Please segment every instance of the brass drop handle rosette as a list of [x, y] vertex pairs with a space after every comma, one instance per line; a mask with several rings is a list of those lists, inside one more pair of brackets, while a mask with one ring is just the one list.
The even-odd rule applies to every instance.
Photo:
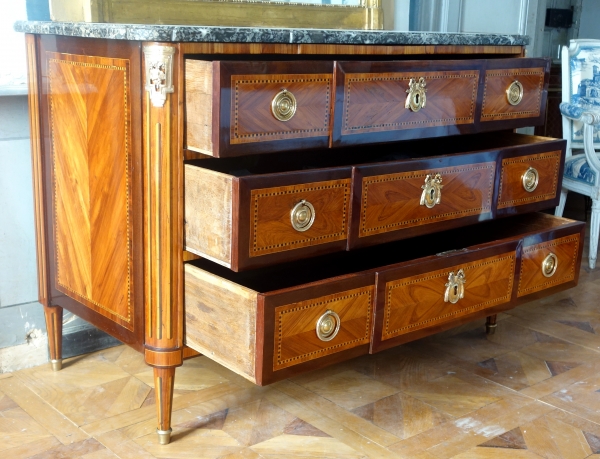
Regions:
[[417, 112], [422, 108], [426, 107], [426, 83], [424, 78], [421, 77], [417, 80], [411, 78], [409, 82], [409, 87], [406, 91], [408, 94], [406, 98], [405, 104], [405, 108]]
[[537, 170], [533, 167], [529, 167], [522, 176], [522, 184], [525, 191], [529, 192], [533, 192], [537, 188], [539, 181], [539, 174]]
[[288, 121], [295, 115], [297, 107], [297, 102], [295, 96], [290, 92], [284, 89], [277, 94], [276, 94], [272, 101], [271, 106], [272, 113], [276, 119], [283, 122]]
[[316, 216], [314, 207], [311, 203], [305, 200], [302, 200], [294, 206], [291, 212], [291, 223], [294, 229], [300, 232], [307, 231], [313, 224]]
[[522, 101], [524, 93], [523, 85], [517, 80], [514, 80], [509, 86], [506, 92], [508, 103], [514, 106], [518, 105]]
[[434, 175], [427, 175], [425, 179], [425, 184], [421, 186], [423, 190], [420, 201], [420, 205], [424, 205], [428, 208], [433, 208], [437, 204], [441, 203], [441, 189], [443, 188], [441, 175], [439, 173]]
[[557, 256], [553, 253], [549, 253], [545, 258], [542, 263], [542, 272], [545, 277], [552, 277], [555, 273], [557, 268], [558, 262]]
[[338, 333], [340, 329], [341, 325], [341, 320], [339, 316], [335, 311], [331, 310], [327, 310], [317, 321], [316, 325], [316, 329], [317, 337], [322, 341], [331, 341]]
[[460, 299], [464, 298], [466, 278], [463, 270], [461, 269], [455, 274], [454, 272], [450, 272], [448, 277], [448, 281], [445, 285], [446, 288], [444, 298], [444, 302], [449, 302], [453, 304], [457, 303]]

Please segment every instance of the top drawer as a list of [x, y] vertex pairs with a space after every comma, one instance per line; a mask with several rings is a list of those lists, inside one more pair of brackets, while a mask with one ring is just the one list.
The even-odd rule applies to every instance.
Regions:
[[331, 114], [333, 85], [332, 62], [251, 62], [203, 61], [187, 59], [185, 72], [186, 88], [186, 144], [188, 149], [212, 156], [235, 156], [301, 148], [328, 147]]
[[374, 62], [337, 62], [335, 70], [336, 96], [332, 137], [332, 146], [338, 146], [442, 136], [529, 126], [542, 123], [546, 100], [550, 61], [543, 59], [489, 59], [484, 60], [432, 61]]

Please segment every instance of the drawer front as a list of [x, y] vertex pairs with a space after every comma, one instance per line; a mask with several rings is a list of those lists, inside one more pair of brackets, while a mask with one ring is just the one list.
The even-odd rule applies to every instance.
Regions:
[[374, 292], [374, 285], [364, 287], [276, 307], [274, 311], [275, 317], [273, 370], [275, 371], [369, 343]]
[[488, 61], [490, 66], [497, 67], [486, 69], [484, 77], [484, 85], [481, 120], [484, 123], [492, 121], [527, 119], [541, 119], [544, 110], [547, 91], [549, 68], [549, 62], [541, 59], [511, 59], [498, 62]]
[[[380, 323], [375, 330], [374, 350], [387, 341], [409, 333], [443, 324], [472, 313], [506, 303], [511, 302], [516, 261], [515, 249], [482, 258], [480, 253], [471, 254], [470, 258], [479, 257], [473, 261], [466, 261], [441, 269], [427, 270], [419, 274], [406, 276], [406, 270], [393, 271], [378, 274], [377, 288], [381, 291], [381, 299], [378, 292], [378, 307], [376, 320]], [[416, 266], [414, 270], [421, 271]]]
[[494, 190], [495, 162], [485, 162], [466, 165], [371, 176], [362, 178], [361, 206], [358, 236], [362, 238], [392, 231], [475, 215], [490, 213]]
[[507, 208], [551, 200], [557, 197], [563, 153], [560, 149], [544, 153], [506, 158], [502, 160], [498, 205], [498, 209]]
[[576, 233], [541, 243], [523, 247], [521, 267], [519, 275], [518, 292], [519, 297], [523, 296], [574, 280], [577, 276], [578, 256], [581, 249], [580, 233]]
[[327, 137], [329, 133], [333, 78], [331, 74], [282, 74], [278, 75], [231, 75], [231, 89], [232, 93], [230, 123], [230, 141], [232, 145], [316, 137]]
[[250, 258], [287, 251], [338, 241], [343, 241], [347, 238], [348, 216], [351, 184], [349, 179], [344, 179], [252, 190], [250, 200], [250, 225], [249, 254]]

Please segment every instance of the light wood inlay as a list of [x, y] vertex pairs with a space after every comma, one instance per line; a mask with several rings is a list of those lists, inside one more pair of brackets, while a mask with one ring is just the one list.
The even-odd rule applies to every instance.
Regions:
[[[344, 99], [342, 135], [439, 126], [473, 123], [479, 75], [479, 70], [428, 72], [415, 71], [411, 72], [350, 74], [346, 76], [344, 91]], [[410, 79], [424, 77], [426, 82], [426, 106], [416, 113], [404, 107]]]
[[58, 289], [129, 330], [133, 330], [133, 317], [131, 311], [131, 252], [129, 152], [130, 138], [129, 87], [129, 61], [122, 59], [55, 53], [47, 53], [50, 118], [53, 152], [53, 174], [57, 284]]
[[186, 116], [187, 147], [205, 154], [213, 155], [213, 62], [190, 59], [185, 60], [186, 68], [185, 72]]
[[[545, 153], [533, 155], [502, 159], [502, 165], [498, 203], [498, 209], [553, 199], [556, 195], [557, 191], [558, 178], [561, 162], [561, 151], [554, 151]], [[539, 177], [539, 183], [535, 190], [531, 192], [527, 192], [524, 188], [522, 182], [522, 177], [529, 167], [533, 167], [538, 171]]]
[[[515, 252], [510, 252], [446, 269], [439, 270], [388, 282], [385, 287], [384, 324], [382, 332], [382, 341], [399, 335], [427, 327], [483, 309], [511, 301], [516, 256]], [[466, 280], [464, 297], [454, 304], [444, 301], [445, 286], [450, 272], [456, 273], [460, 268], [464, 271]]]
[[[297, 185], [251, 190], [251, 211], [249, 256], [253, 257], [331, 242], [343, 240], [347, 237], [348, 213], [350, 194], [350, 179], [335, 180]], [[302, 200], [306, 200], [314, 206], [316, 217], [312, 226], [306, 232], [299, 232], [292, 227], [290, 215], [293, 207]]]
[[[370, 337], [372, 303], [374, 292], [374, 285], [360, 288], [282, 306], [275, 308], [275, 333], [273, 369], [277, 370], [318, 358], [363, 344], [368, 344]], [[340, 316], [341, 326], [338, 335], [330, 341], [325, 342], [318, 339], [315, 329], [318, 318], [328, 310], [332, 310]]]
[[[422, 170], [392, 174], [363, 177], [359, 237], [363, 237], [416, 226], [490, 212], [494, 188], [495, 162], [488, 162], [462, 166], [441, 168], [434, 170]], [[442, 201], [431, 209], [419, 204], [426, 176], [438, 174], [442, 176]]]
[[[324, 136], [328, 136], [331, 113], [332, 74], [285, 74], [280, 75], [232, 75], [231, 80], [231, 144], [237, 144], [288, 139]], [[274, 97], [284, 89], [293, 94], [297, 102], [296, 114], [288, 121], [280, 121], [275, 118], [271, 110], [271, 103]]]
[[[484, 92], [482, 107], [482, 121], [488, 121], [534, 117], [539, 117], [541, 108], [541, 99], [543, 91], [545, 72], [543, 68], [527, 68], [525, 69], [510, 69], [488, 70], [485, 75]], [[508, 101], [506, 91], [515, 79], [523, 85], [523, 100], [517, 105], [511, 105]]]
[[[518, 294], [519, 297], [570, 281], [575, 278], [575, 270], [580, 241], [578, 234], [568, 236], [523, 248], [521, 267], [519, 275]], [[556, 254], [558, 261], [556, 271], [551, 277], [545, 277], [542, 272], [542, 264], [544, 260], [551, 253]]]

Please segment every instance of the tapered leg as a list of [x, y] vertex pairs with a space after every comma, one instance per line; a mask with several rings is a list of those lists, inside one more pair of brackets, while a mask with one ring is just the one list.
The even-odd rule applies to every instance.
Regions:
[[59, 371], [62, 367], [62, 335], [63, 313], [63, 308], [58, 306], [44, 306], [44, 311], [46, 320], [46, 324], [48, 336], [48, 341], [51, 365], [54, 371]]
[[590, 269], [594, 269], [595, 267], [598, 249], [598, 241], [600, 233], [600, 200], [592, 200], [592, 213], [590, 227], [590, 238], [589, 261], [589, 265]]
[[568, 191], [566, 189], [562, 189], [561, 191], [559, 203], [557, 207], [555, 209], [555, 216], [557, 216], [561, 217], [563, 214], [567, 196]]
[[488, 316], [486, 320], [486, 334], [491, 335], [495, 333], [497, 325], [497, 316], [495, 313], [494, 315]]
[[157, 432], [160, 444], [165, 445], [170, 442], [171, 434], [171, 417], [174, 385], [175, 367], [158, 368], [154, 367], [155, 392], [157, 409], [158, 423]]

